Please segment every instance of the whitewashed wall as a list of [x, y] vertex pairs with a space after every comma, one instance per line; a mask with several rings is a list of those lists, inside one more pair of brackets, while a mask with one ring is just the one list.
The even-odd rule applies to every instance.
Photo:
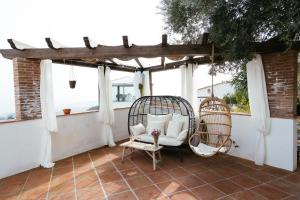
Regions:
[[[286, 119], [272, 118], [271, 125], [271, 130], [270, 134], [266, 138], [266, 163], [269, 165], [280, 168], [292, 171], [296, 168], [296, 126], [296, 121], [292, 119]], [[254, 160], [255, 143], [256, 137], [256, 132], [254, 128], [254, 123], [250, 115], [232, 115], [232, 122], [233, 125], [232, 130], [232, 139], [236, 141], [238, 148], [232, 148], [229, 154], [250, 160]]]
[[[18, 173], [39, 166], [39, 162], [41, 145], [41, 130], [43, 130], [43, 125], [42, 120], [38, 120], [20, 121], [20, 122], [0, 124], [0, 179], [4, 177]], [[53, 156], [54, 160], [58, 160], [67, 157], [99, 147], [104, 146], [104, 140], [100, 131], [99, 121], [97, 123], [97, 113], [88, 113], [83, 114], [57, 117], [58, 123], [59, 133], [53, 135]], [[115, 112], [116, 124], [113, 130], [114, 136], [116, 141], [122, 140], [128, 138], [127, 127], [127, 119], [128, 109], [117, 109]]]

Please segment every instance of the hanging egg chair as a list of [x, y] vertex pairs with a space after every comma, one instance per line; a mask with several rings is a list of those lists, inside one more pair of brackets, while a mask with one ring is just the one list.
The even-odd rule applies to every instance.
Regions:
[[[212, 156], [218, 153], [227, 153], [230, 149], [232, 144], [231, 135], [231, 129], [232, 125], [230, 108], [225, 102], [225, 101], [214, 96], [213, 87], [213, 82], [214, 66], [212, 65], [212, 91], [211, 96], [203, 100], [200, 105], [199, 110], [199, 125], [197, 130], [194, 134], [190, 136], [189, 141], [189, 145], [192, 151], [199, 156], [208, 157]], [[212, 64], [214, 63], [214, 58], [213, 60], [214, 52], [214, 46], [212, 46]]]
[[200, 105], [199, 112], [199, 118], [200, 122], [197, 130], [189, 139], [189, 144], [192, 151], [198, 155], [206, 157], [212, 156], [218, 153], [226, 153], [229, 151], [232, 144], [231, 135], [231, 129], [232, 125], [231, 118], [230, 109], [223, 100], [216, 97], [209, 97], [202, 101]]

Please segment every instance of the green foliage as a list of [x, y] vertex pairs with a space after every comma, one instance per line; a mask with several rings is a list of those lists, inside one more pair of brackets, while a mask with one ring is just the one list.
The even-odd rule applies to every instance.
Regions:
[[176, 35], [180, 35], [183, 42], [196, 42], [202, 32], [210, 32], [210, 38], [218, 48], [222, 49], [222, 55], [224, 59], [229, 62], [218, 66], [218, 70], [222, 71], [233, 70], [238, 66], [252, 58], [252, 52], [254, 48], [252, 42], [266, 41], [275, 38], [288, 44], [295, 40], [299, 40], [300, 34], [300, 1], [298, 0], [216, 0], [162, 0], [160, 8], [161, 12], [164, 16], [167, 25], [166, 29]]

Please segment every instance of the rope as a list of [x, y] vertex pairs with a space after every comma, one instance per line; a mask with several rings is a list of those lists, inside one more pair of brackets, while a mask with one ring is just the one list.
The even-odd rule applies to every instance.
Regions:
[[214, 67], [214, 44], [212, 44], [212, 49], [211, 58], [212, 72], [212, 81], [211, 79], [212, 89], [211, 96], [214, 97], [214, 86], [213, 88], [214, 84], [214, 72], [215, 74]]

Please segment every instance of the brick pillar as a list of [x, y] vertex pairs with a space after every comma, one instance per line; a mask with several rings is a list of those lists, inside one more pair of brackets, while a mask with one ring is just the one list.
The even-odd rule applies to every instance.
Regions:
[[291, 50], [285, 53], [278, 53], [262, 54], [262, 59], [264, 67], [265, 73], [268, 97], [270, 112], [271, 117], [278, 118], [286, 118], [290, 119], [295, 118], [296, 114], [297, 87], [297, 71], [298, 67], [297, 64], [298, 52]]
[[40, 118], [41, 116], [40, 93], [40, 60], [30, 59], [18, 58], [13, 59], [14, 77], [14, 81], [16, 109], [16, 120], [24, 120]]

